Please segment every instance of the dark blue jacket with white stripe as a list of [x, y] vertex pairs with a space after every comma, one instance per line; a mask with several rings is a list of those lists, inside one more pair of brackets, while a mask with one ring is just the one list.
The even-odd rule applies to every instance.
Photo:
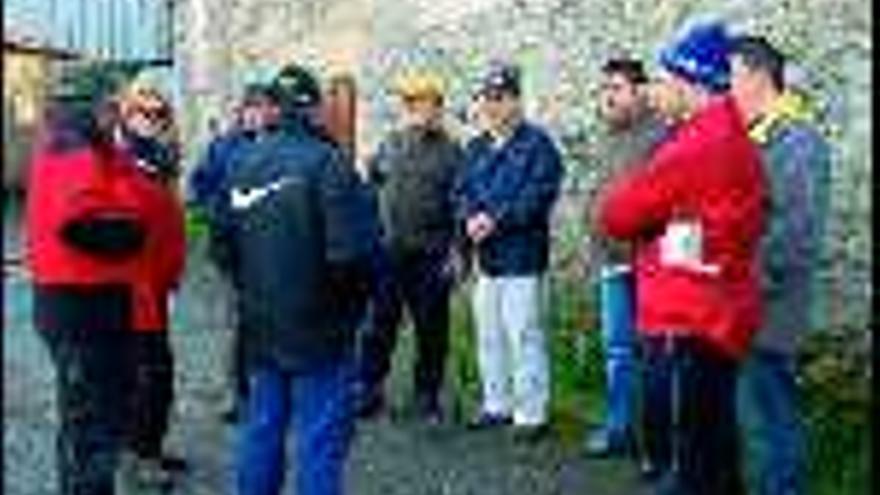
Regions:
[[496, 231], [476, 248], [480, 270], [491, 276], [514, 276], [539, 274], [547, 269], [549, 258], [550, 216], [559, 191], [564, 172], [558, 148], [546, 132], [535, 125], [524, 121], [517, 125], [511, 136], [499, 147], [494, 145], [490, 136], [483, 134], [471, 140], [466, 147], [465, 169], [457, 181], [454, 198], [458, 226], [463, 231], [468, 218], [481, 211], [490, 215], [496, 222]]
[[293, 121], [267, 136], [239, 157], [228, 180], [236, 256], [234, 269], [238, 283], [243, 345], [249, 360], [273, 364], [291, 372], [307, 370], [326, 362], [341, 359], [352, 351], [354, 331], [376, 277], [373, 269], [379, 244], [378, 217], [364, 185], [339, 148], [303, 123]]

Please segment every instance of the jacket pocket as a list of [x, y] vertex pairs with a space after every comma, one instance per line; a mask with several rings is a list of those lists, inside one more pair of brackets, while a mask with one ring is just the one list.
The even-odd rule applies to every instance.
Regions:
[[127, 258], [139, 252], [144, 244], [146, 236], [144, 225], [130, 212], [115, 211], [96, 213], [69, 221], [61, 227], [60, 236], [68, 245], [87, 254], [94, 256], [114, 259]]

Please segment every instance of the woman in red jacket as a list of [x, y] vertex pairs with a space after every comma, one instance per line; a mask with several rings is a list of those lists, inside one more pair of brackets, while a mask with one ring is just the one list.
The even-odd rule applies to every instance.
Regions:
[[142, 83], [134, 83], [124, 91], [119, 100], [121, 120], [115, 136], [117, 145], [131, 156], [138, 173], [137, 187], [150, 215], [150, 231], [137, 267], [137, 276], [134, 288], [134, 333], [132, 339], [136, 373], [130, 413], [129, 446], [134, 455], [129, 459], [133, 477], [140, 483], [165, 485], [171, 482], [173, 473], [186, 468], [183, 459], [163, 452], [163, 441], [168, 429], [174, 394], [173, 385], [174, 372], [172, 351], [168, 335], [170, 294], [176, 289], [183, 271], [185, 252], [184, 214], [178, 191], [178, 153], [171, 105], [157, 89]]
[[762, 231], [765, 202], [765, 185], [757, 151], [749, 140], [745, 126], [731, 98], [726, 95], [729, 73], [726, 36], [721, 25], [712, 24], [695, 27], [660, 54], [665, 76], [654, 93], [658, 108], [678, 125], [645, 163], [613, 181], [604, 191], [597, 216], [600, 226], [608, 236], [636, 242], [637, 325], [646, 342], [645, 410], [646, 448], [655, 476], [659, 476], [658, 493], [701, 495], [743, 494], [739, 470], [738, 434], [734, 403], [737, 366], [760, 322], [761, 307], [758, 289], [756, 249]]
[[141, 192], [140, 176], [128, 156], [113, 145], [111, 131], [118, 114], [111, 97], [130, 72], [101, 64], [65, 68], [53, 89], [43, 131], [29, 170], [26, 220], [27, 258], [34, 286], [35, 326], [49, 350], [56, 372], [60, 427], [57, 440], [60, 493], [67, 495], [113, 495], [114, 476], [126, 429], [126, 400], [133, 378], [130, 349], [134, 315], [134, 291], [138, 283], [141, 260], [154, 217]]

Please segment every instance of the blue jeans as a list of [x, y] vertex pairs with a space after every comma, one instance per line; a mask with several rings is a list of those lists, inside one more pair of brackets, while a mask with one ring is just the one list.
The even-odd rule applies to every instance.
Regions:
[[249, 369], [250, 388], [246, 413], [240, 431], [236, 462], [238, 495], [276, 495], [280, 493], [284, 482], [286, 433], [290, 421], [295, 431], [296, 493], [300, 495], [340, 495], [344, 492], [345, 462], [354, 433], [354, 414], [352, 388], [352, 363], [329, 363], [321, 368], [302, 374], [290, 374], [268, 364], [256, 363]]
[[744, 364], [740, 375], [738, 404], [746, 452], [747, 466], [746, 476], [750, 487], [757, 495], [799, 495], [805, 493], [805, 447], [802, 428], [798, 415], [794, 356], [762, 350], [754, 349]]
[[603, 276], [600, 282], [600, 322], [604, 344], [607, 394], [607, 412], [605, 426], [609, 432], [620, 433], [631, 428], [633, 419], [633, 404], [636, 373], [635, 352], [636, 341], [634, 319], [634, 281], [632, 272], [617, 272]]

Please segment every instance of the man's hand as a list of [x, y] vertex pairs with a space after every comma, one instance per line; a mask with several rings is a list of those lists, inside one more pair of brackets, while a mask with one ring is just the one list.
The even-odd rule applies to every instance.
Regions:
[[442, 269], [444, 276], [448, 278], [452, 283], [456, 285], [464, 281], [468, 276], [470, 269], [470, 261], [466, 253], [456, 248], [452, 248], [447, 256]]
[[493, 233], [496, 227], [495, 220], [485, 212], [479, 212], [468, 219], [466, 227], [468, 236], [475, 244], [479, 244]]

